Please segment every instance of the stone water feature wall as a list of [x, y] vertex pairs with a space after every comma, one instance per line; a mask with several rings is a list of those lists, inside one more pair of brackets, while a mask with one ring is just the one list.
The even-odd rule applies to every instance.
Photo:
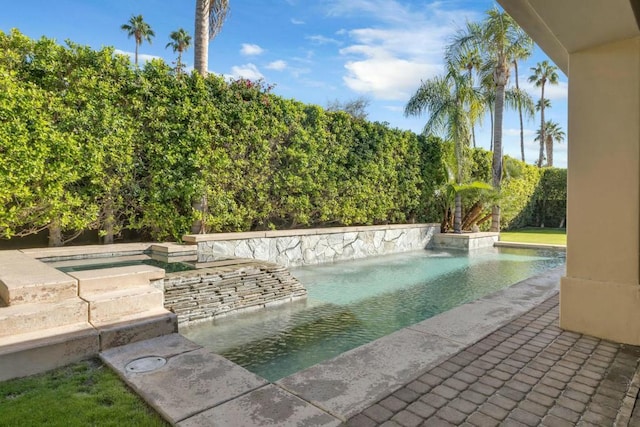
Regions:
[[408, 224], [406, 225], [393, 225], [350, 227], [298, 230], [284, 230], [238, 233], [229, 233], [190, 235], [184, 236], [184, 242], [198, 244], [198, 258], [205, 259], [212, 257], [236, 257], [263, 260], [286, 266], [296, 266], [354, 259], [427, 248], [435, 232], [439, 232], [439, 224]]
[[171, 273], [166, 275], [162, 284], [165, 300], [165, 307], [177, 315], [179, 324], [183, 324], [210, 319], [237, 310], [258, 308], [306, 297], [308, 291], [289, 272], [286, 267], [270, 263], [247, 260], [239, 260], [236, 262], [209, 268], [203, 268], [191, 271]]

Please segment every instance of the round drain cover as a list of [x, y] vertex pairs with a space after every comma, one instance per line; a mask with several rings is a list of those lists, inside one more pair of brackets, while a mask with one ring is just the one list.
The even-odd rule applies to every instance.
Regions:
[[138, 373], [147, 372], [155, 370], [160, 368], [166, 364], [166, 359], [158, 356], [151, 356], [133, 360], [125, 366], [125, 372]]

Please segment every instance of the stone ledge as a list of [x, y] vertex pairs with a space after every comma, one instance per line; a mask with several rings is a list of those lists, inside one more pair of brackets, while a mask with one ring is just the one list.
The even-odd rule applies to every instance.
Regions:
[[439, 227], [439, 224], [431, 223], [419, 223], [417, 224], [397, 224], [366, 226], [339, 227], [304, 229], [280, 230], [259, 231], [247, 232], [221, 233], [203, 234], [193, 234], [183, 236], [183, 242], [192, 244], [210, 241], [235, 240], [239, 240], [261, 238], [284, 237], [331, 234], [370, 231], [376, 231], [419, 228], [436, 226]]
[[99, 333], [100, 339], [100, 350], [102, 351], [140, 341], [167, 335], [178, 332], [177, 315], [164, 309], [153, 309], [148, 311], [121, 317], [116, 323], [110, 322], [103, 324], [95, 322], [93, 325]]
[[147, 265], [132, 265], [134, 266], [115, 267], [92, 270], [86, 270], [67, 273], [78, 281], [78, 295], [82, 297], [98, 293], [107, 292], [123, 289], [129, 289], [137, 287], [148, 287], [151, 281], [165, 278], [165, 269]]
[[508, 247], [513, 248], [536, 249], [550, 249], [562, 251], [566, 251], [566, 245], [546, 244], [530, 243], [508, 242], [503, 241], [499, 241], [494, 243], [494, 247]]
[[148, 250], [152, 244], [150, 243], [117, 243], [119, 244], [97, 245], [75, 246], [63, 247], [23, 249], [19, 251], [24, 254], [36, 259], [45, 259], [49, 261], [54, 261], [62, 258], [69, 259], [74, 257], [83, 258], [131, 255], [138, 255], [143, 253]]
[[0, 298], [8, 305], [23, 304], [39, 302], [56, 302], [77, 296], [77, 281], [69, 276], [18, 251], [0, 251]]
[[27, 376], [43, 372], [96, 356], [99, 350], [99, 339], [98, 332], [86, 322], [79, 324], [44, 330], [21, 335], [22, 341], [0, 347], [0, 381]]
[[489, 247], [493, 247], [499, 238], [499, 232], [479, 232], [477, 233], [463, 233], [459, 234], [451, 233], [438, 233], [433, 236], [432, 245], [433, 248], [459, 249], [462, 250], [471, 250]]

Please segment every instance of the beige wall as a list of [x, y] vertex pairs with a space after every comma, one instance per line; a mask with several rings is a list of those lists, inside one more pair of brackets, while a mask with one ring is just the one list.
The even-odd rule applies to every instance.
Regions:
[[561, 288], [560, 324], [562, 328], [636, 345], [640, 344], [640, 153], [640, 36], [572, 53], [569, 57], [569, 115], [568, 224], [567, 275], [562, 279]]

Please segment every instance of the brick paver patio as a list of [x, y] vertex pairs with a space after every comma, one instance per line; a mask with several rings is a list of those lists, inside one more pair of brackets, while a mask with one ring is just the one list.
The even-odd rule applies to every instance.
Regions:
[[476, 426], [589, 426], [640, 425], [640, 409], [634, 407], [638, 385], [634, 379], [640, 358], [640, 347], [622, 345], [562, 330], [558, 326], [558, 296], [556, 295], [473, 345], [463, 350], [350, 419], [346, 425], [355, 427], [382, 426], [447, 426], [451, 425]]

